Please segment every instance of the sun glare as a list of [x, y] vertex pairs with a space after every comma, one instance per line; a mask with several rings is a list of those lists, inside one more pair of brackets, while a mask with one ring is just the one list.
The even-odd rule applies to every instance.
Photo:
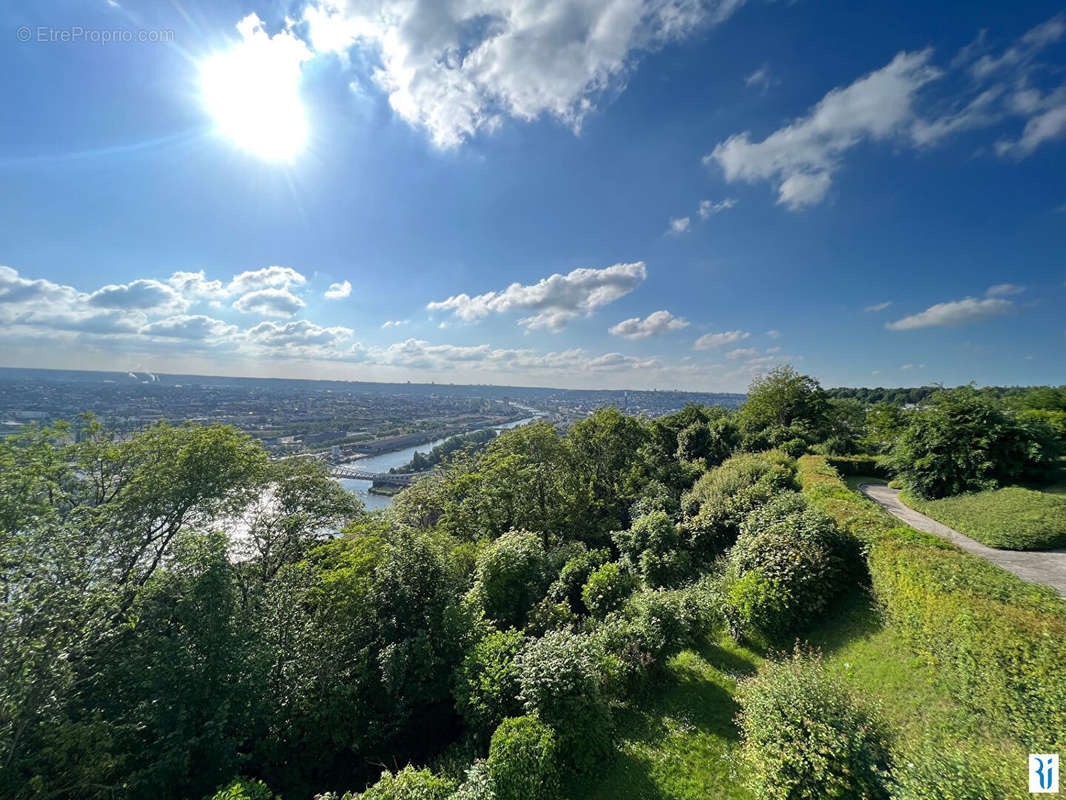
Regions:
[[285, 31], [272, 37], [265, 32], [259, 18], [251, 14], [237, 27], [244, 39], [230, 50], [209, 57], [200, 64], [201, 90], [204, 104], [213, 117], [219, 132], [250, 153], [267, 160], [291, 160], [305, 147], [308, 137], [308, 123], [300, 90], [301, 64], [311, 56], [303, 42]]

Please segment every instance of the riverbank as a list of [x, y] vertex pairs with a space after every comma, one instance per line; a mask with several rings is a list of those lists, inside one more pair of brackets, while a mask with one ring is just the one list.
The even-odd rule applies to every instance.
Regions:
[[[368, 472], [387, 473], [393, 468], [402, 466], [410, 462], [416, 451], [428, 452], [454, 434], [446, 437], [384, 453], [350, 459], [343, 463], [351, 463]], [[358, 497], [364, 504], [368, 510], [381, 510], [391, 505], [393, 497], [398, 493], [399, 487], [387, 494], [383, 493], [393, 487], [380, 487], [374, 489], [371, 481], [354, 479], [340, 478], [338, 480], [342, 487]], [[533, 415], [499, 425], [487, 426], [477, 430], [492, 429], [498, 431], [513, 429], [545, 417], [546, 413], [539, 410], [513, 404], [519, 410], [531, 412]]]

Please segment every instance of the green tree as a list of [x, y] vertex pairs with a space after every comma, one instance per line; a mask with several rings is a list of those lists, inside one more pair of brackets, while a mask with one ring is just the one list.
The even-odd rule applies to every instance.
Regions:
[[866, 410], [865, 427], [865, 434], [862, 441], [863, 449], [867, 452], [875, 454], [884, 454], [888, 452], [907, 425], [909, 415], [898, 405], [887, 402], [879, 402]]
[[393, 514], [402, 523], [424, 528], [438, 525], [454, 536], [472, 541], [496, 538], [511, 529], [526, 529], [539, 533], [546, 544], [551, 534], [561, 534], [567, 530], [572, 491], [567, 484], [570, 475], [568, 453], [553, 426], [543, 421], [502, 433], [492, 441], [480, 455], [458, 458], [446, 467], [443, 476], [421, 480], [397, 498]]
[[602, 543], [609, 531], [628, 526], [628, 509], [639, 494], [648, 477], [637, 455], [648, 439], [648, 433], [639, 420], [624, 415], [615, 408], [601, 408], [572, 427], [565, 440], [575, 486], [575, 515], [570, 535], [594, 544]]
[[[0, 505], [0, 675], [0, 764], [0, 794], [55, 793], [88, 797], [109, 796], [121, 788], [126, 796], [142, 796], [156, 788], [146, 783], [164, 776], [176, 792], [195, 784], [208, 791], [226, 776], [213, 773], [227, 758], [201, 749], [215, 736], [214, 750], [231, 734], [217, 712], [225, 707], [232, 666], [226, 651], [234, 633], [227, 617], [231, 572], [221, 540], [199, 533], [243, 507], [260, 491], [267, 458], [259, 446], [231, 428], [157, 425], [122, 441], [89, 417], [81, 441], [71, 442], [67, 428], [39, 429], [5, 440], [0, 449], [4, 489], [19, 488]], [[198, 754], [205, 755], [202, 774], [193, 777], [179, 767]], [[139, 662], [150, 672], [119, 681], [127, 662]], [[151, 700], [172, 690], [172, 704], [151, 709]], [[185, 618], [185, 626], [174, 632], [175, 618]]]
[[939, 392], [932, 396], [927, 406], [912, 415], [908, 425], [896, 440], [888, 460], [909, 490], [923, 498], [932, 499], [1004, 485], [1024, 480], [1033, 480], [1049, 474], [1056, 468], [1059, 451], [1047, 426], [1036, 421], [1026, 424], [1005, 411], [1000, 402], [968, 386]]
[[473, 731], [487, 739], [505, 717], [520, 716], [522, 709], [518, 696], [520, 690], [516, 659], [526, 643], [522, 633], [513, 629], [491, 632], [477, 642], [467, 654], [456, 673], [454, 692], [457, 710]]
[[549, 632], [529, 644], [519, 659], [521, 698], [527, 713], [536, 715], [555, 730], [560, 738], [561, 752], [571, 768], [583, 771], [591, 770], [610, 750], [610, 716], [603, 692], [600, 668], [601, 651], [591, 637], [562, 630]]
[[827, 425], [828, 405], [826, 396], [818, 381], [809, 376], [799, 374], [791, 366], [782, 366], [754, 379], [749, 387], [746, 400], [740, 411], [742, 429], [747, 436], [751, 437], [761, 432], [778, 432], [771, 436], [770, 446], [776, 446], [798, 435], [809, 440], [819, 440]]
[[486, 615], [502, 628], [511, 627], [520, 628], [524, 626], [530, 609], [544, 596], [549, 582], [546, 553], [539, 537], [527, 531], [511, 531], [488, 545], [478, 556], [476, 570], [476, 581], [472, 591]]

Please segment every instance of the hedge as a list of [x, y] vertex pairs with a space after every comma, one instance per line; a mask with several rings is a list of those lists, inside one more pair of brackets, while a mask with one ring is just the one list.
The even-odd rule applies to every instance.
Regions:
[[799, 458], [799, 479], [808, 498], [865, 542], [873, 590], [888, 622], [896, 627], [910, 646], [947, 682], [955, 693], [999, 730], [1013, 735], [1035, 752], [1056, 752], [1066, 744], [1066, 604], [1049, 588], [1026, 583], [1011, 574], [936, 537], [904, 526], [871, 502], [848, 490], [836, 471], [820, 455]]
[[892, 477], [890, 470], [875, 456], [867, 455], [856, 455], [852, 456], [826, 456], [825, 458], [828, 464], [836, 469], [841, 475], [852, 476], [862, 475], [882, 478], [886, 480]]

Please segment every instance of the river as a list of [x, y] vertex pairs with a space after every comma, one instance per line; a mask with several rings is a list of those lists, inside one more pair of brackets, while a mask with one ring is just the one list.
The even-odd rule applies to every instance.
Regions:
[[[410, 462], [416, 452], [427, 453], [447, 439], [439, 439], [419, 445], [355, 460], [348, 463], [373, 472], [384, 473], [395, 467], [399, 467]], [[386, 508], [392, 503], [392, 496], [370, 494], [371, 481], [351, 479], [338, 479], [340, 484], [346, 489], [357, 496], [365, 505], [368, 510], [374, 510]], [[498, 426], [493, 426], [494, 430], [500, 431], [521, 426], [531, 422], [544, 415], [538, 411], [536, 416], [525, 418]], [[518, 408], [531, 411], [537, 410], [515, 404]]]

